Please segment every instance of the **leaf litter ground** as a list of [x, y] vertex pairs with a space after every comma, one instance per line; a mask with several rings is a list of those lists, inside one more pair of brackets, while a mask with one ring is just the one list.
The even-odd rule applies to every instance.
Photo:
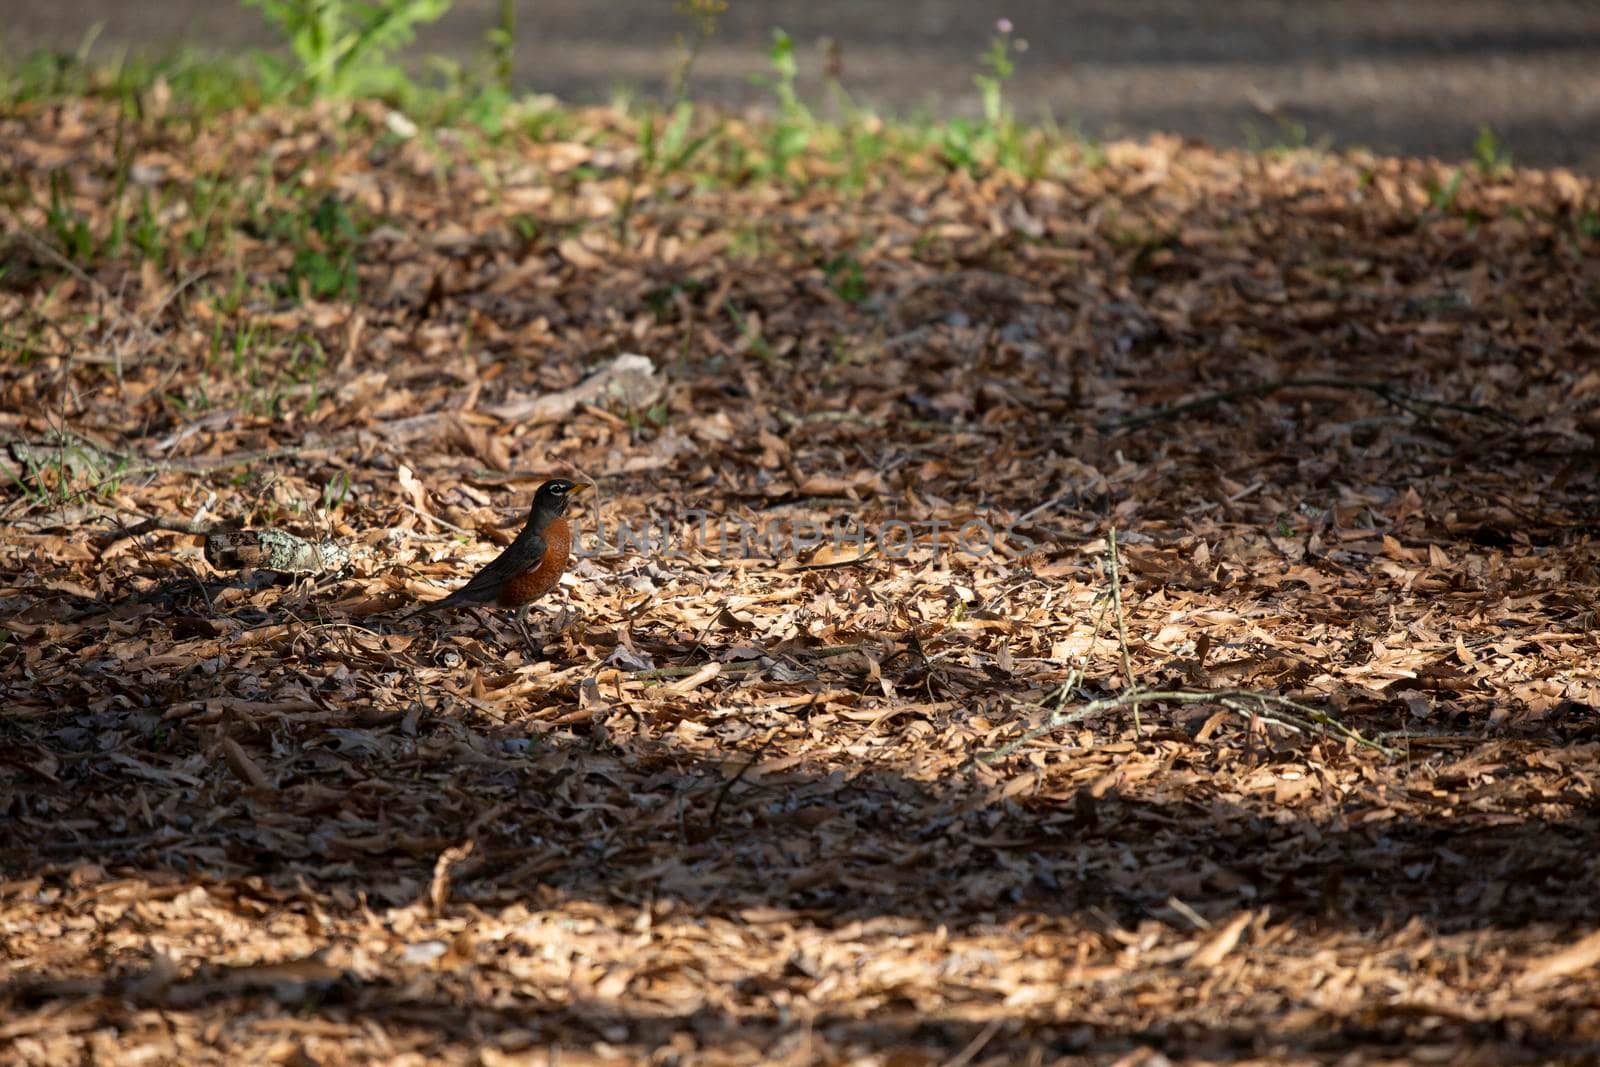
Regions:
[[[644, 174], [618, 118], [596, 113], [555, 141], [405, 135], [379, 111], [241, 114], [190, 128], [75, 102], [11, 112], [0, 125], [14, 192], [0, 305], [5, 334], [5, 714], [0, 720], [0, 1048], [10, 1062], [540, 1063], [1548, 1062], [1600, 1055], [1596, 675], [1600, 265], [1596, 186], [1561, 172], [1461, 173], [1428, 161], [1221, 153], [1168, 141], [1113, 145], [1041, 179], [978, 179], [911, 156], [843, 194], [799, 160], [790, 181], [704, 182]], [[527, 643], [502, 614], [397, 621], [402, 609], [450, 590], [504, 544], [540, 479], [562, 473], [598, 482], [584, 535], [649, 524], [668, 545], [584, 556]], [[1317, 708], [1399, 754], [1275, 725], [1248, 705], [1154, 702], [1065, 725], [990, 763], [978, 759], [1073, 706], [1126, 691], [1140, 687], [1260, 691]], [[211, 571], [194, 530], [278, 528], [349, 547], [349, 569], [311, 579]], [[842, 545], [748, 560], [697, 512], [752, 524], [908, 523], [918, 541], [904, 559]], [[665, 393], [641, 407], [595, 400], [554, 419], [536, 405], [627, 351], [653, 359]], [[1119, 536], [1127, 667], [1108, 597], [1111, 529]], [[981, 554], [950, 546], [950, 530], [977, 519], [1002, 532]]]

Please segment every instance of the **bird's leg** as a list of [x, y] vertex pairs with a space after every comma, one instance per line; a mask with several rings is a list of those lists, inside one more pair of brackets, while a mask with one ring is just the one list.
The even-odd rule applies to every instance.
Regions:
[[543, 652], [542, 646], [535, 644], [532, 636], [527, 627], [527, 618], [532, 604], [525, 604], [518, 609], [515, 618], [516, 623], [527, 647], [535, 657], [541, 656]]

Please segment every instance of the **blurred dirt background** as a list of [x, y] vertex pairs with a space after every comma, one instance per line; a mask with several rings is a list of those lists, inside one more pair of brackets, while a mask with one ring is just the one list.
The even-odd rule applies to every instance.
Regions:
[[[1467, 158], [1480, 126], [1491, 126], [1519, 163], [1600, 171], [1600, 5], [1579, 0], [1305, 0], [1229, 0], [1201, 4], [1175, 0], [916, 0], [866, 4], [851, 0], [734, 0], [696, 69], [695, 95], [745, 104], [766, 94], [751, 78], [763, 73], [770, 28], [781, 25], [802, 49], [803, 72], [815, 90], [824, 64], [823, 38], [841, 45], [845, 84], [859, 102], [901, 113], [976, 109], [971, 76], [997, 17], [1010, 18], [1030, 47], [1019, 68], [1013, 95], [1029, 118], [1045, 115], [1105, 138], [1163, 129], [1225, 145], [1329, 142], [1409, 155]], [[579, 100], [603, 99], [621, 87], [659, 92], [673, 61], [673, 38], [689, 25], [670, 0], [522, 0], [517, 75], [527, 87]], [[20, 0], [0, 34], [0, 47], [12, 53], [42, 46], [75, 49], [98, 23], [97, 51], [158, 50], [178, 43], [221, 50], [272, 42], [256, 12], [213, 0]], [[465, 60], [478, 50], [498, 0], [458, 0], [452, 13], [419, 41], [417, 55], [433, 50]]]

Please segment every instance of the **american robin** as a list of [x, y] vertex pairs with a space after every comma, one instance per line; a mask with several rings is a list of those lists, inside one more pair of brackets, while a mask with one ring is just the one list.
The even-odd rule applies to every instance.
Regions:
[[564, 514], [571, 500], [591, 485], [558, 478], [546, 481], [537, 490], [525, 525], [514, 541], [494, 560], [481, 569], [467, 584], [444, 598], [426, 604], [403, 617], [407, 619], [427, 611], [491, 603], [504, 607], [518, 607], [517, 621], [526, 638], [525, 620], [531, 604], [557, 585], [570, 556], [572, 545], [572, 531]]

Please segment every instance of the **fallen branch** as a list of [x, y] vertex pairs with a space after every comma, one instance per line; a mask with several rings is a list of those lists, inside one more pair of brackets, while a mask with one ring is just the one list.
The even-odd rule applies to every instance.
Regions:
[[141, 536], [155, 530], [161, 530], [205, 537], [211, 534], [216, 528], [210, 524], [193, 522], [181, 519], [175, 519], [146, 516], [129, 508], [117, 506], [117, 510], [124, 511], [139, 517], [140, 521], [131, 526], [124, 525], [113, 512], [103, 511], [97, 517], [116, 523], [118, 528], [100, 538], [99, 543], [101, 550], [128, 538]]
[[1438, 401], [1413, 395], [1386, 381], [1312, 377], [1263, 382], [1223, 391], [1176, 404], [1163, 405], [1147, 411], [1099, 423], [1096, 427], [1104, 433], [1131, 429], [1242, 399], [1263, 397], [1291, 389], [1314, 388], [1369, 392], [1404, 410], [1417, 414], [1428, 414], [1437, 410], [1448, 410], [1476, 416], [1510, 426], [1520, 425], [1516, 420], [1502, 412], [1484, 406], [1448, 401]]
[[874, 429], [912, 430], [945, 435], [1001, 436], [1006, 432], [1006, 428], [971, 424], [956, 424], [931, 420], [897, 418], [893, 420], [871, 416], [859, 412], [830, 410], [812, 412], [802, 415], [780, 409], [775, 414], [790, 429], [810, 424], [848, 423]]
[[1045, 722], [999, 748], [976, 757], [978, 763], [992, 764], [1010, 755], [1027, 744], [1059, 728], [1105, 713], [1146, 703], [1218, 704], [1247, 718], [1304, 732], [1351, 742], [1393, 759], [1401, 754], [1398, 750], [1366, 738], [1324, 711], [1279, 695], [1245, 690], [1155, 690], [1136, 688], [1112, 697], [1104, 698], [1067, 710], [1058, 707]]
[[94, 493], [113, 482], [124, 481], [144, 474], [172, 472], [194, 474], [213, 473], [278, 459], [334, 450], [339, 443], [337, 439], [248, 451], [225, 456], [184, 459], [154, 459], [132, 451], [122, 452], [103, 446], [71, 430], [59, 432], [56, 440], [41, 442], [18, 440], [7, 442], [6, 447], [11, 456], [24, 467], [24, 479], [34, 479], [38, 471], [63, 462], [68, 455], [85, 474], [97, 479], [77, 492]]
[[[625, 672], [625, 677], [631, 680], [655, 680], [687, 677], [703, 669], [706, 664], [698, 664], [661, 668], [654, 668]], [[795, 653], [783, 653], [797, 658], [824, 659], [877, 647], [866, 643], [855, 643], [845, 645], [831, 646]], [[771, 665], [758, 659], [750, 661], [747, 665], [725, 665], [720, 676], [730, 678], [741, 677], [767, 669]]]
[[218, 456], [160, 459], [133, 450], [120, 451], [104, 446], [72, 430], [58, 430], [54, 439], [41, 442], [15, 439], [3, 445], [16, 462], [23, 464], [23, 481], [36, 477], [38, 469], [59, 463], [70, 449], [73, 459], [80, 461], [86, 474], [97, 479], [76, 492], [95, 493], [108, 484], [152, 473], [210, 474], [285, 459], [337, 452], [358, 443], [363, 435], [371, 435], [390, 447], [403, 444], [436, 431], [457, 413], [446, 411], [401, 418], [347, 429], [321, 439]]

